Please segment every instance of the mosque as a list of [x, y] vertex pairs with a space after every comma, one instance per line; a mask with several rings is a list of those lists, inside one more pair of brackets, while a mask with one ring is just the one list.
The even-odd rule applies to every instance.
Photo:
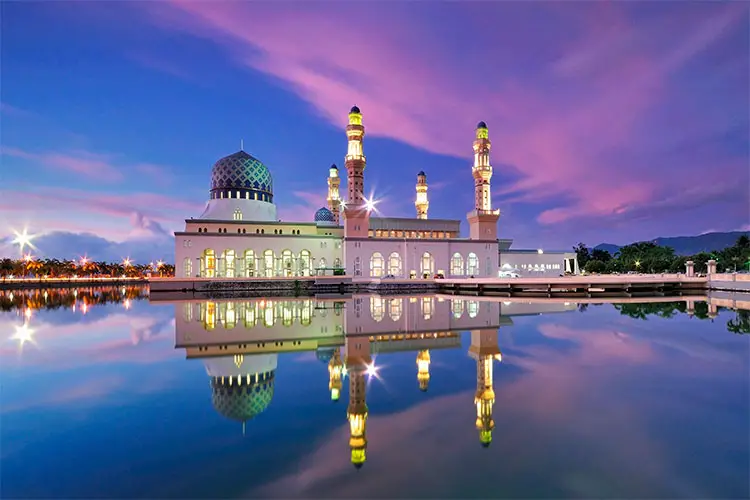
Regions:
[[209, 200], [203, 213], [197, 218], [186, 219], [185, 231], [175, 233], [175, 256], [176, 276], [180, 278], [219, 278], [286, 277], [337, 274], [366, 278], [496, 277], [502, 274], [544, 276], [579, 272], [574, 253], [537, 250], [509, 250], [513, 240], [498, 239], [497, 227], [500, 211], [492, 207], [490, 182], [493, 174], [490, 158], [491, 144], [486, 123], [478, 122], [473, 143], [474, 158], [472, 169], [475, 197], [474, 208], [467, 214], [469, 237], [461, 237], [461, 220], [428, 219], [429, 204], [427, 176], [423, 170], [417, 174], [415, 206], [416, 218], [375, 217], [375, 200], [366, 198], [365, 178], [366, 160], [363, 144], [365, 130], [361, 110], [355, 105], [349, 112], [346, 133], [348, 144], [345, 159], [347, 198], [341, 197], [341, 178], [336, 164], [329, 167], [327, 207], [321, 207], [310, 222], [280, 221], [277, 216], [271, 171], [261, 161], [242, 150], [216, 161], [212, 170]]

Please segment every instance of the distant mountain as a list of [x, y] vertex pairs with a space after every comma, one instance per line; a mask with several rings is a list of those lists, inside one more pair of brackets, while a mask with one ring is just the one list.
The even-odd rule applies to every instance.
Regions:
[[[677, 255], [692, 255], [704, 251], [708, 252], [722, 249], [733, 245], [741, 235], [750, 235], [750, 231], [736, 231], [734, 232], [716, 232], [693, 236], [669, 237], [660, 237], [650, 241], [660, 246], [672, 247]], [[593, 248], [607, 251], [613, 255], [621, 246], [607, 243], [603, 243]]]

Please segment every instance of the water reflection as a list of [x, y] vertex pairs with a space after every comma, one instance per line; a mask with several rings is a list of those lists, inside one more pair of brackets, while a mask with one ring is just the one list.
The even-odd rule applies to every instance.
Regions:
[[[349, 402], [345, 412], [349, 427], [349, 444], [352, 464], [359, 469], [366, 461], [368, 404], [367, 386], [378, 374], [377, 356], [398, 352], [416, 352], [416, 379], [420, 391], [427, 391], [430, 377], [431, 350], [461, 348], [460, 332], [469, 330], [471, 339], [468, 353], [476, 362], [475, 424], [481, 445], [488, 448], [492, 440], [494, 395], [493, 378], [493, 363], [502, 359], [498, 342], [498, 329], [503, 325], [513, 325], [510, 316], [501, 316], [500, 302], [457, 298], [453, 300], [432, 296], [406, 297], [354, 296], [346, 308], [343, 301], [306, 299], [300, 300], [268, 300], [184, 301], [176, 303], [175, 334], [177, 348], [184, 349], [188, 359], [202, 359], [210, 379], [213, 406], [218, 413], [229, 419], [240, 422], [244, 434], [247, 422], [268, 409], [273, 399], [279, 353], [315, 351], [317, 358], [327, 362], [330, 397], [334, 402], [340, 399], [344, 379], [348, 378]], [[574, 311], [576, 306], [569, 304], [538, 304], [537, 311]], [[533, 314], [533, 309], [527, 303], [519, 314]]]

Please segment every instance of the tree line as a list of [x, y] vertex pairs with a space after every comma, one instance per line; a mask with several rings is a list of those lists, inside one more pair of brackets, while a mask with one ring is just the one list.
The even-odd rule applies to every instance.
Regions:
[[56, 278], [87, 277], [144, 277], [148, 275], [174, 276], [174, 265], [159, 262], [146, 264], [125, 263], [113, 263], [101, 261], [80, 260], [82, 261], [51, 259], [34, 259], [30, 258], [18, 259], [2, 258], [0, 262], [0, 277]]
[[744, 234], [738, 238], [735, 244], [722, 250], [710, 252], [702, 252], [688, 256], [682, 256], [676, 255], [672, 247], [660, 246], [652, 242], [639, 242], [624, 246], [612, 255], [607, 250], [587, 248], [585, 244], [580, 243], [573, 248], [577, 255], [579, 267], [588, 273], [623, 273], [632, 272], [655, 273], [685, 273], [687, 261], [693, 261], [696, 273], [707, 273], [707, 262], [714, 259], [717, 263], [717, 272], [732, 272], [746, 270], [750, 270], [750, 238]]

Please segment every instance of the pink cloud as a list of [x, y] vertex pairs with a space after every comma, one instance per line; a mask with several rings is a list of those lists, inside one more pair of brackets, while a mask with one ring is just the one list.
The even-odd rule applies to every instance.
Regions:
[[[622, 153], [649, 141], [685, 118], [678, 116], [684, 106], [661, 107], [674, 92], [674, 76], [746, 19], [747, 7], [740, 4], [699, 5], [680, 9], [639, 23], [630, 18], [622, 5], [600, 4], [585, 10], [550, 7], [561, 20], [557, 27], [539, 24], [539, 31], [549, 28], [544, 47], [529, 55], [527, 47], [537, 48], [540, 42], [518, 28], [518, 20], [528, 15], [520, 6], [500, 4], [489, 7], [496, 15], [466, 7], [470, 17], [460, 28], [472, 28], [471, 44], [449, 37], [456, 48], [431, 31], [425, 11], [416, 5], [398, 5], [384, 14], [370, 5], [306, 4], [291, 15], [285, 7], [267, 3], [170, 2], [176, 11], [147, 5], [158, 23], [179, 27], [224, 45], [234, 60], [275, 77], [337, 126], [343, 126], [348, 108], [355, 103], [363, 110], [368, 133], [396, 139], [429, 151], [464, 158], [470, 157], [473, 126], [480, 118], [488, 122], [494, 143], [494, 163], [509, 166], [517, 179], [497, 190], [510, 201], [545, 202], [556, 200], [556, 205], [538, 215], [540, 224], [550, 224], [581, 217], [623, 215], [633, 207], [642, 207], [662, 197], [666, 182], [670, 190], [679, 191], [690, 181], [654, 168], [662, 151], [644, 151], [644, 157], [627, 163]], [[533, 77], [525, 78], [504, 70], [517, 62], [533, 68]], [[694, 120], [701, 135], [711, 134], [722, 122]], [[653, 130], [653, 113], [661, 109], [669, 126]], [[685, 172], [703, 172], [702, 161], [684, 165]], [[731, 178], [735, 167], [715, 170], [721, 178]], [[356, 34], [340, 30], [356, 19]], [[574, 30], [575, 37], [563, 36], [563, 24]], [[493, 29], [477, 29], [492, 17]], [[512, 45], [518, 54], [503, 48]], [[713, 86], [721, 92], [721, 81]], [[713, 162], [727, 163], [722, 157]]]
[[115, 182], [122, 180], [123, 176], [119, 169], [110, 163], [110, 159], [107, 155], [103, 155], [86, 151], [77, 151], [69, 154], [56, 152], [42, 153], [34, 153], [11, 147], [2, 147], [2, 154], [36, 162], [48, 168], [59, 169], [87, 178]]

